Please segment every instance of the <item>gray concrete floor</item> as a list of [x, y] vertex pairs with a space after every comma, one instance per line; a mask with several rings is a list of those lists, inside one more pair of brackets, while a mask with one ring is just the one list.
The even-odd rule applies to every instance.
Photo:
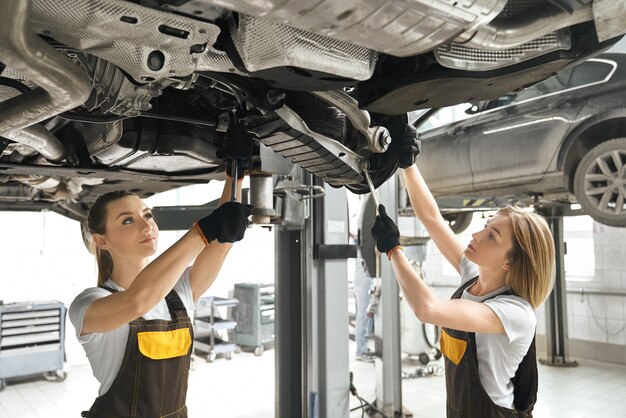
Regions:
[[[231, 361], [218, 358], [214, 363], [206, 363], [202, 357], [197, 358], [190, 376], [188, 399], [189, 414], [190, 418], [205, 417], [236, 418], [274, 418], [274, 350], [268, 350], [260, 358], [248, 353], [236, 354]], [[539, 398], [534, 417], [540, 418], [567, 417], [626, 417], [626, 366], [582, 360], [577, 368], [561, 368], [539, 365]], [[13, 381], [0, 394], [0, 418], [56, 418], [79, 417], [82, 410], [90, 407], [98, 387], [87, 364], [68, 367], [68, 378], [62, 382], [49, 382], [42, 378]], [[444, 377], [435, 377], [423, 377], [403, 380], [403, 405], [417, 417], [445, 417], [445, 396]], [[375, 397], [375, 369], [373, 364], [351, 360], [350, 370], [354, 372], [354, 383], [361, 396], [371, 402]], [[420, 364], [415, 360], [403, 358], [403, 371], [410, 373]], [[360, 402], [351, 396], [350, 407], [357, 407]], [[361, 417], [361, 411], [353, 411], [349, 418]]]

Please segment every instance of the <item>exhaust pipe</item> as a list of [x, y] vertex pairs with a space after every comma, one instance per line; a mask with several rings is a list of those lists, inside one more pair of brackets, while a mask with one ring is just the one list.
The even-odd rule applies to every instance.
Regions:
[[271, 216], [275, 214], [273, 196], [273, 191], [274, 187], [272, 175], [255, 174], [250, 176], [250, 202], [254, 207], [252, 215], [252, 224], [271, 224]]
[[594, 17], [591, 4], [575, 9], [571, 14], [554, 6], [536, 8], [523, 13], [518, 17], [493, 21], [488, 25], [471, 34], [469, 40], [465, 34], [453, 41], [466, 47], [471, 48], [490, 50], [504, 50], [516, 47], [553, 32], [574, 25], [593, 20]]
[[0, 135], [9, 137], [8, 132], [21, 130], [83, 104], [91, 94], [91, 81], [84, 71], [53, 48], [28, 29], [31, 0], [0, 0], [0, 62], [22, 74], [40, 87], [0, 103]]
[[61, 162], [67, 155], [67, 150], [63, 144], [47, 129], [41, 124], [36, 124], [18, 131], [11, 131], [3, 133], [1, 136], [30, 147], [34, 149], [49, 161], [54, 162]]

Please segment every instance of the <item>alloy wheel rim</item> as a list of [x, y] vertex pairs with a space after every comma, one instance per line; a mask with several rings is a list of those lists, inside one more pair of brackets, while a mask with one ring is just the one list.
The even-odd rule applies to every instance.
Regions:
[[605, 153], [597, 157], [587, 171], [585, 175], [585, 193], [588, 199], [597, 210], [609, 215], [620, 215], [626, 211], [626, 151], [622, 150], [614, 150]]

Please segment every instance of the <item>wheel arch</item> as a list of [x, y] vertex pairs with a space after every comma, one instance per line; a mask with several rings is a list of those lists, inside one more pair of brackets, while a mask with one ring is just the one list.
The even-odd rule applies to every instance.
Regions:
[[596, 146], [610, 139], [621, 137], [626, 137], [626, 110], [618, 113], [614, 112], [603, 115], [602, 119], [595, 119], [584, 125], [582, 125], [570, 132], [560, 149], [557, 162], [557, 166], [565, 175], [567, 179], [567, 188], [569, 192], [573, 192], [574, 178], [576, 168], [586, 153]]

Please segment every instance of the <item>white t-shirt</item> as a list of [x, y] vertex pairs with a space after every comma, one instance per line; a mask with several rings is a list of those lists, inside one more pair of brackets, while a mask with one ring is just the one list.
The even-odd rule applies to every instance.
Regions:
[[[523, 298], [512, 295], [500, 295], [484, 302], [499, 318], [505, 330], [505, 334], [493, 334], [475, 333], [478, 363], [479, 379], [486, 392], [495, 403], [501, 406], [514, 409], [513, 404], [514, 396], [513, 392], [514, 388], [511, 380], [523, 358], [526, 354], [535, 335], [536, 321], [536, 315], [531, 305]], [[460, 269], [462, 284], [479, 275], [479, 267], [462, 256], [460, 264]], [[503, 287], [486, 295], [480, 296], [474, 296], [465, 289], [461, 298], [480, 302], [507, 289]]]
[[[93, 333], [80, 336], [85, 312], [92, 302], [100, 298], [110, 295], [110, 291], [97, 287], [93, 287], [85, 290], [77, 296], [71, 304], [69, 310], [69, 318], [75, 329], [77, 338], [82, 345], [89, 361], [95, 378], [100, 382], [99, 396], [105, 394], [111, 386], [117, 375], [121, 366], [129, 333], [129, 325], [125, 324], [114, 330], [104, 333]], [[189, 281], [189, 267], [183, 273], [174, 288], [190, 316], [196, 307]], [[171, 320], [171, 318], [165, 298], [151, 310], [142, 317], [147, 320], [158, 319]], [[125, 290], [109, 279], [105, 282], [105, 286], [121, 291]]]

